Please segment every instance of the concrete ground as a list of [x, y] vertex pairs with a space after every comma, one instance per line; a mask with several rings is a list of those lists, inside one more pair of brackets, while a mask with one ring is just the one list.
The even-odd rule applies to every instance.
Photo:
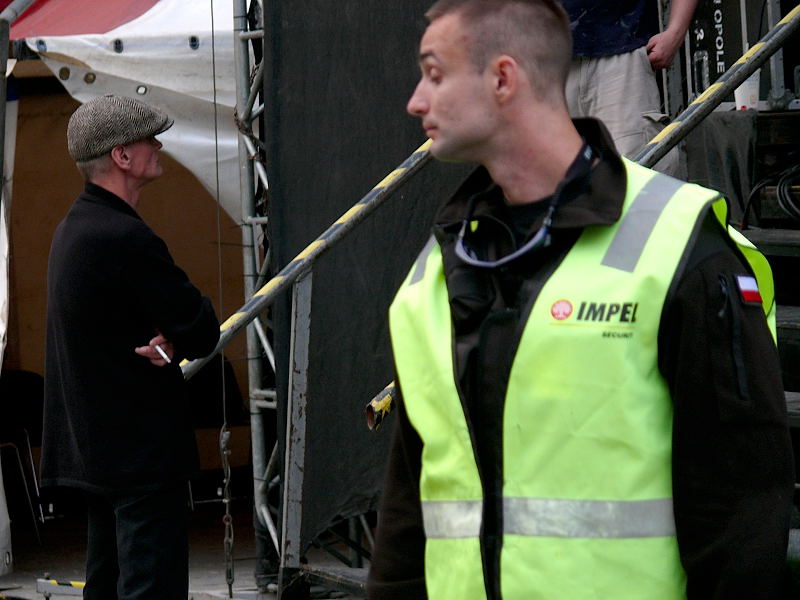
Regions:
[[[60, 582], [83, 581], [86, 537], [85, 516], [80, 509], [72, 508], [63, 515], [47, 520], [40, 528], [41, 544], [36, 538], [29, 514], [24, 512], [17, 517], [12, 513], [12, 549], [14, 557], [14, 572], [0, 578], [0, 599], [44, 600], [44, 595], [37, 591], [36, 578], [54, 579]], [[215, 600], [229, 597], [225, 574], [223, 505], [218, 502], [195, 504], [190, 523], [190, 600]], [[258, 593], [255, 586], [254, 568], [256, 559], [254, 530], [252, 526], [251, 499], [244, 498], [232, 501], [232, 510], [234, 533], [234, 570], [233, 599], [276, 600], [276, 593]], [[327, 593], [319, 588], [312, 588], [314, 598], [347, 598], [336, 592]], [[78, 596], [69, 596], [53, 593], [52, 600]]]
[[[83, 581], [86, 537], [85, 516], [74, 510], [69, 513], [46, 521], [40, 528], [41, 544], [37, 540], [29, 519], [13, 519], [12, 524], [12, 549], [14, 556], [14, 570], [12, 574], [0, 578], [0, 597], [42, 600], [43, 595], [36, 592], [36, 578], [51, 578], [60, 581]], [[224, 593], [227, 598], [227, 584], [225, 579], [224, 530], [222, 519], [224, 508], [222, 503], [196, 504], [190, 523], [190, 590], [209, 594]], [[234, 535], [234, 590], [254, 592], [255, 543], [249, 498], [232, 503]], [[275, 595], [261, 595], [265, 600]]]

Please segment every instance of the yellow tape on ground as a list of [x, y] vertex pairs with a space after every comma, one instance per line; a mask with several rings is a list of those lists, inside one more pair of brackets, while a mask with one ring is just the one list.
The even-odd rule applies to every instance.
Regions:
[[64, 582], [60, 582], [52, 579], [47, 581], [52, 585], [68, 587], [85, 588], [85, 582], [75, 581]]

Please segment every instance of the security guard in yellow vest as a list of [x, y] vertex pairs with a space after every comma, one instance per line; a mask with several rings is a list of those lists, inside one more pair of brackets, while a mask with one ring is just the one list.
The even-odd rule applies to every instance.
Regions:
[[403, 402], [393, 444], [368, 589], [370, 599], [570, 599], [782, 598], [794, 470], [774, 335], [774, 294], [769, 267], [761, 254], [726, 225], [726, 205], [717, 193], [664, 176], [619, 158], [602, 125], [593, 120], [570, 121], [562, 90], [570, 55], [569, 25], [559, 5], [543, 0], [439, 0], [427, 14], [430, 24], [420, 44], [421, 80], [407, 106], [432, 140], [431, 152], [440, 160], [473, 162], [482, 165], [440, 211], [434, 233], [399, 290], [390, 312], [392, 344]]

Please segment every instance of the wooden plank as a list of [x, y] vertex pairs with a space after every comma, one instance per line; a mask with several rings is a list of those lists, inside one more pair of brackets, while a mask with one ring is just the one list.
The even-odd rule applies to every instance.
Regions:
[[795, 428], [800, 428], [800, 392], [785, 392], [788, 415], [789, 426]]

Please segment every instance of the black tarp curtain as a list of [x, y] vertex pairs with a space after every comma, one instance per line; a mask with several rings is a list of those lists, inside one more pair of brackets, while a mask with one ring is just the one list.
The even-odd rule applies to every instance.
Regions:
[[[417, 51], [429, 0], [408, 0], [404, 2], [303, 0], [289, 3], [266, 2], [265, 13], [267, 71], [265, 79], [267, 166], [270, 185], [269, 196], [270, 236], [273, 272], [277, 272], [425, 141], [418, 119], [407, 115], [404, 107], [418, 80]], [[429, 235], [434, 209], [461, 183], [469, 168], [431, 162], [396, 193], [379, 210], [319, 260], [314, 267], [308, 389], [306, 452], [304, 466], [302, 546], [305, 550], [313, 538], [340, 517], [354, 516], [376, 507], [380, 493], [393, 418], [379, 432], [370, 432], [365, 425], [364, 407], [393, 377], [386, 311], [395, 292]], [[278, 397], [278, 433], [283, 457], [290, 324], [289, 293], [273, 307]]]

